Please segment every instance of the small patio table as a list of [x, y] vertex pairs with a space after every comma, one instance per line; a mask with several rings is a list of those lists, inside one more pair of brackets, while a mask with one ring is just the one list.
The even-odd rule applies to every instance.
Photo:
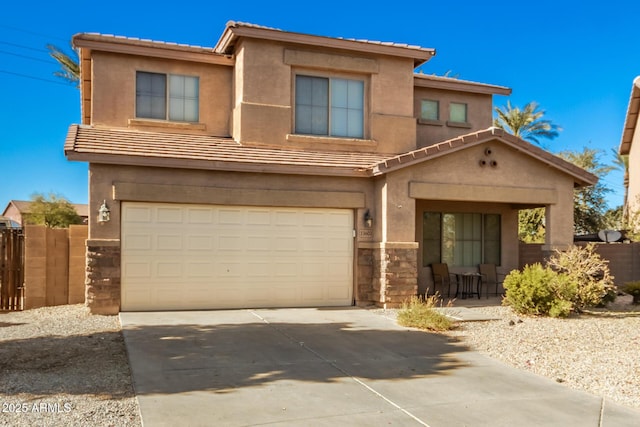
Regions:
[[478, 273], [472, 272], [466, 272], [464, 273], [455, 273], [458, 286], [456, 292], [455, 297], [459, 296], [458, 295], [458, 290], [461, 290], [461, 298], [465, 299], [474, 295], [477, 295], [478, 299], [480, 299], [482, 280], [482, 275]]

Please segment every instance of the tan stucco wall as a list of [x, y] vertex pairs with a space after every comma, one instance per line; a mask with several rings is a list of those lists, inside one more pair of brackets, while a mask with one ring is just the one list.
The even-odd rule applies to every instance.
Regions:
[[[137, 201], [156, 201], [186, 203], [232, 204], [240, 205], [326, 207], [352, 208], [356, 213], [356, 228], [363, 227], [363, 211], [374, 204], [374, 184], [367, 179], [351, 178], [242, 173], [178, 169], [152, 168], [91, 164], [89, 169], [90, 175], [90, 232], [89, 239], [120, 239], [120, 202], [124, 200]], [[97, 212], [104, 199], [111, 210], [111, 221], [104, 224], [97, 224]]]
[[[414, 94], [414, 114], [417, 119], [421, 114], [421, 100], [428, 100], [439, 101], [439, 122], [427, 122], [419, 120], [417, 127], [417, 147], [424, 147], [468, 133], [486, 129], [492, 126], [492, 95], [451, 91], [420, 87], [416, 87]], [[451, 102], [467, 103], [467, 118], [469, 127], [460, 127], [447, 123], [449, 116], [449, 106]]]
[[[294, 81], [296, 73], [351, 78], [362, 78], [365, 82], [366, 110], [364, 139], [378, 142], [373, 145], [352, 140], [345, 149], [352, 151], [374, 151], [386, 153], [401, 153], [415, 148], [415, 118], [413, 114], [413, 61], [409, 59], [361, 56], [325, 49], [321, 51], [290, 45], [279, 45], [268, 41], [246, 40], [237, 47], [235, 78], [233, 125], [234, 138], [244, 143], [271, 145], [282, 145], [307, 149], [308, 145], [301, 145], [299, 139], [290, 137], [294, 130]], [[313, 144], [321, 145], [335, 142], [332, 138], [312, 137]]]
[[92, 53], [92, 124], [141, 130], [170, 131], [161, 121], [142, 119], [136, 124], [130, 124], [129, 119], [135, 119], [136, 81], [136, 71], [142, 71], [199, 76], [199, 123], [205, 126], [192, 126], [178, 130], [185, 133], [191, 132], [219, 136], [228, 136], [230, 132], [230, 124], [232, 76], [232, 68], [227, 66], [150, 58], [138, 56], [117, 54], [97, 51]]
[[629, 179], [628, 202], [630, 218], [632, 218], [640, 216], [640, 119], [639, 117], [629, 153]]

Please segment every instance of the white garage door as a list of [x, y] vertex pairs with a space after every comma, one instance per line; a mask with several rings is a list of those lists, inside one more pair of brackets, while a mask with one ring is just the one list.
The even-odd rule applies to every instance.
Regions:
[[123, 202], [121, 214], [122, 274], [122, 311], [268, 307], [342, 306], [351, 304], [353, 290], [353, 211], [341, 209], [285, 208], [163, 204]]

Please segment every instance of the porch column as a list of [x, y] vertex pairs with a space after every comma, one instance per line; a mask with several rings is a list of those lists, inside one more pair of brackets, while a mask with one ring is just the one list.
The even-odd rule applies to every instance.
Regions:
[[559, 192], [558, 203], [546, 205], [545, 216], [545, 243], [542, 249], [547, 255], [555, 250], [565, 250], [573, 244], [574, 229], [573, 210], [573, 192]]

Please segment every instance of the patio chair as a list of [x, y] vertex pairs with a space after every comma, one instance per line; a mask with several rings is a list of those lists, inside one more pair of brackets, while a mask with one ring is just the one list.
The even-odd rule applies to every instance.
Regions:
[[458, 292], [458, 283], [454, 274], [449, 273], [448, 266], [446, 263], [435, 263], [431, 265], [432, 276], [434, 283], [434, 294], [438, 285], [439, 285], [443, 292], [445, 285], [447, 288], [447, 297], [450, 297], [450, 293], [452, 281], [455, 281], [456, 289], [456, 296]]
[[482, 277], [483, 284], [487, 285], [486, 286], [487, 292], [487, 299], [489, 296], [489, 290], [492, 284], [495, 286], [495, 295], [498, 296], [498, 289], [503, 283], [504, 278], [499, 279], [496, 266], [495, 264], [479, 264], [479, 271]]

